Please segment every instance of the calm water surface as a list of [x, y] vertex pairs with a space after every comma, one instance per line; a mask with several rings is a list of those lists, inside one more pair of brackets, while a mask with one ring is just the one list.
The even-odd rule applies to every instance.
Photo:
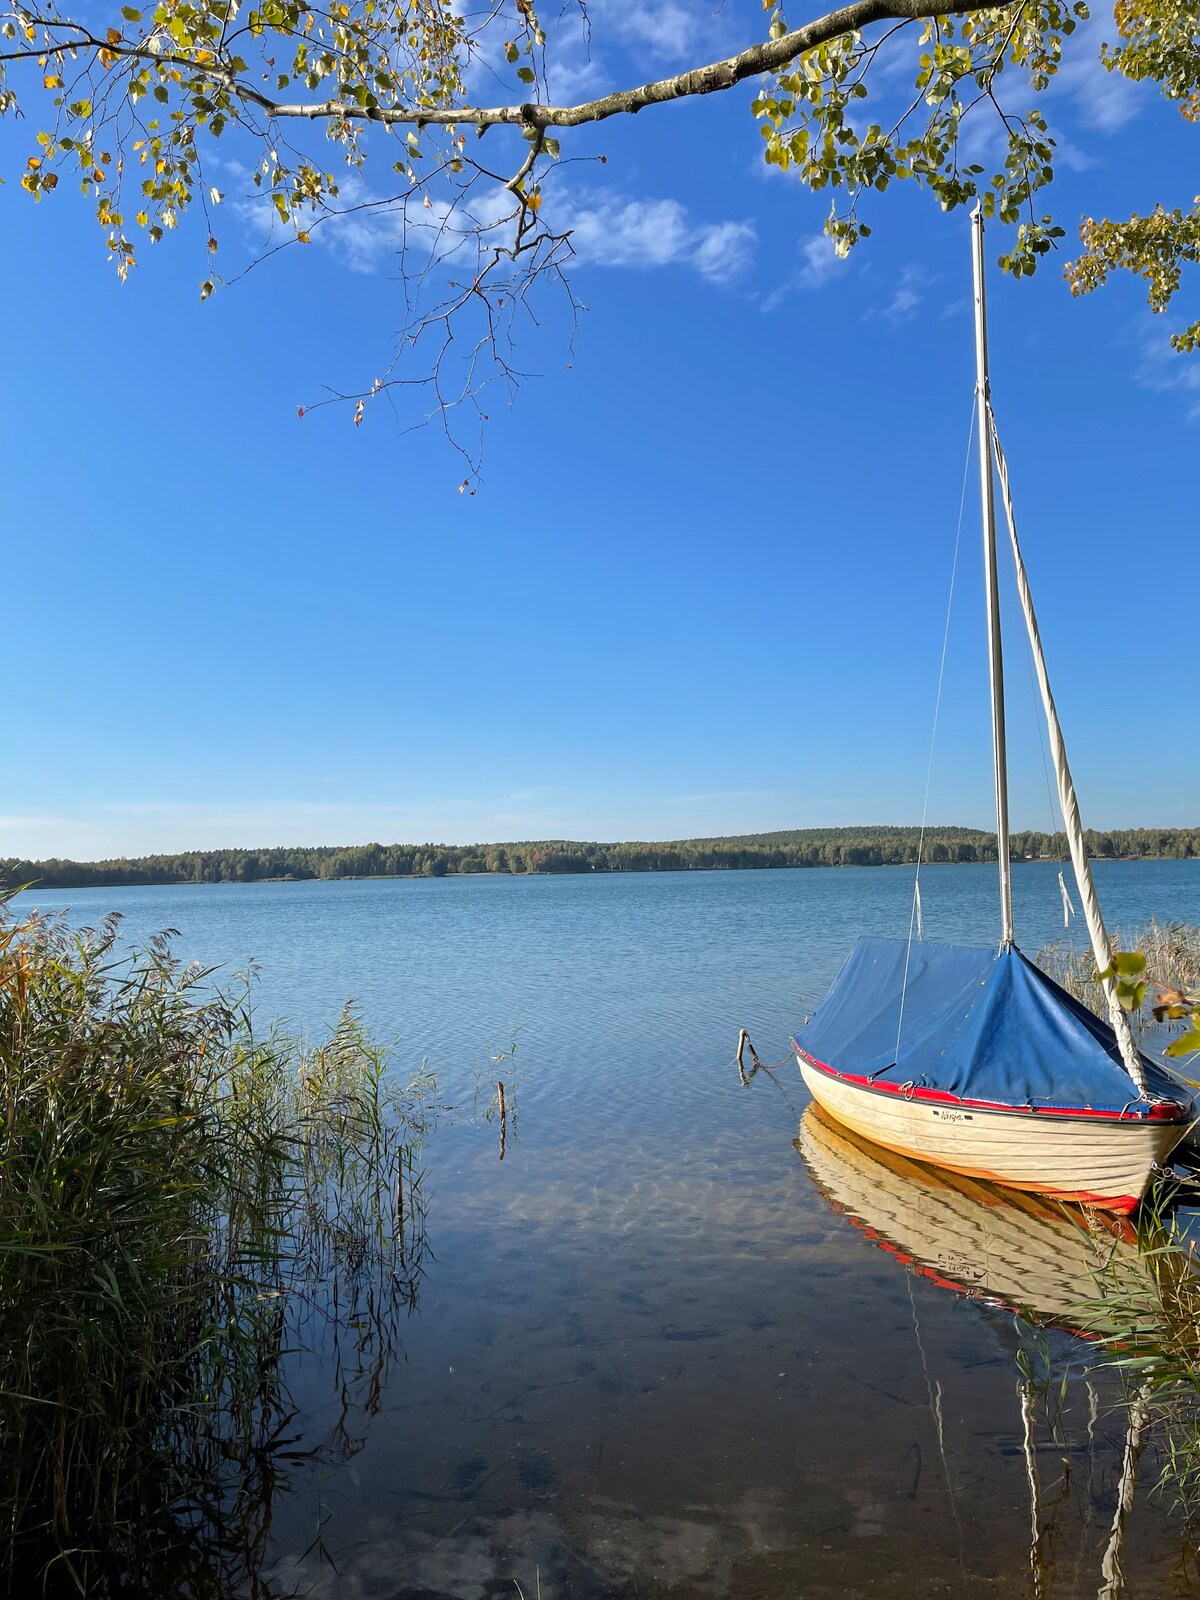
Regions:
[[[469, 1100], [476, 1066], [488, 1093], [502, 1074], [518, 1109], [500, 1162], [496, 1121], [466, 1118], [439, 1126], [425, 1149], [432, 1261], [375, 1404], [368, 1372], [345, 1406], [321, 1340], [294, 1364], [307, 1435], [334, 1439], [321, 1471], [301, 1470], [276, 1502], [266, 1566], [282, 1592], [424, 1600], [533, 1596], [734, 1596], [741, 1600], [851, 1600], [855, 1597], [1200, 1595], [1188, 1542], [1144, 1481], [1120, 1543], [1125, 1587], [1113, 1587], [1111, 1537], [1127, 1420], [1111, 1381], [1087, 1375], [1085, 1343], [1059, 1327], [1038, 1343], [1003, 1304], [1016, 1298], [1069, 1325], [1042, 1279], [1035, 1237], [1014, 1247], [1017, 1289], [999, 1289], [960, 1258], [962, 1231], [979, 1225], [869, 1156], [815, 1134], [792, 1066], [741, 1084], [731, 1058], [739, 1026], [748, 1027], [764, 1061], [780, 1060], [798, 1018], [818, 1000], [858, 933], [906, 932], [912, 873], [896, 868], [515, 878], [491, 878], [31, 892], [24, 899], [87, 923], [116, 908], [131, 939], [175, 927], [180, 952], [231, 972], [259, 963], [258, 1011], [318, 1032], [351, 996], [374, 1034], [398, 1039], [401, 1064], [430, 1060], [450, 1100]], [[1200, 863], [1101, 863], [1096, 876], [1111, 925], [1200, 917]], [[939, 866], [922, 879], [926, 935], [987, 944], [997, 924], [994, 869]], [[1028, 952], [1063, 934], [1054, 867], [1025, 863], [1014, 874], [1018, 940]], [[1023, 1402], [1015, 1356], [1022, 1346], [1068, 1378], [1056, 1434]], [[1068, 1243], [1059, 1259], [1058, 1298], [1091, 1289]], [[517, 1028], [517, 1056], [493, 1065]]]

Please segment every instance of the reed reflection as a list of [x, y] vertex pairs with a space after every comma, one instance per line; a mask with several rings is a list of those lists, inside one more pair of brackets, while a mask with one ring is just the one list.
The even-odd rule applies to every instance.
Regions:
[[[1130, 1594], [1126, 1554], [1143, 1456], [1158, 1424], [1166, 1439], [1165, 1465], [1176, 1458], [1165, 1424], [1178, 1424], [1178, 1413], [1155, 1403], [1154, 1350], [1164, 1347], [1167, 1309], [1181, 1300], [1180, 1270], [1185, 1270], [1189, 1306], [1200, 1307], [1194, 1269], [1169, 1240], [1161, 1213], [1143, 1218], [1141, 1236], [1128, 1221], [993, 1186], [913, 1161], [862, 1140], [810, 1105], [801, 1120], [796, 1148], [824, 1199], [864, 1238], [910, 1272], [987, 1309], [1013, 1313], [996, 1327], [1011, 1352], [1016, 1379], [1011, 1452], [1021, 1460], [1029, 1509], [1029, 1587], [1033, 1600], [1088, 1591], [1110, 1600]], [[941, 1383], [926, 1366], [929, 1396], [950, 1512], [958, 1524], [957, 1491], [947, 1454]], [[1185, 1520], [1173, 1593], [1199, 1594], [1193, 1545]], [[1080, 1591], [1077, 1570], [1081, 1550], [1095, 1574], [1095, 1587]], [[1115, 1415], [1120, 1421], [1119, 1438], [1105, 1442], [1105, 1426]], [[1197, 1389], [1192, 1385], [1189, 1408], [1195, 1416]], [[910, 1284], [914, 1328], [920, 1333]]]

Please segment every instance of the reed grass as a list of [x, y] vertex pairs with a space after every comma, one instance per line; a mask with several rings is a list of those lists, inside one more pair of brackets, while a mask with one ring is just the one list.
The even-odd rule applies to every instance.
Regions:
[[[1120, 949], [1144, 954], [1146, 961], [1145, 973], [1152, 987], [1173, 989], [1188, 994], [1200, 992], [1200, 926], [1151, 919], [1141, 927], [1119, 929], [1114, 942]], [[1090, 948], [1080, 949], [1064, 940], [1044, 947], [1037, 955], [1035, 963], [1066, 991], [1098, 1015], [1106, 1015], [1106, 1004], [1101, 986], [1096, 980], [1096, 966]], [[1162, 1025], [1155, 1022], [1149, 1005], [1129, 1015], [1136, 1034], [1152, 1039]]]
[[1193, 1182], [1163, 1173], [1138, 1212], [1137, 1263], [1100, 1275], [1091, 1309], [1107, 1328], [1095, 1347], [1101, 1363], [1118, 1374], [1126, 1390], [1126, 1406], [1136, 1409], [1157, 1447], [1159, 1464], [1156, 1486], [1194, 1526], [1200, 1515], [1200, 1265], [1192, 1239], [1197, 1193]]
[[[204, 1596], [257, 1591], [273, 1499], [304, 1464], [352, 1451], [380, 1396], [405, 1313], [415, 1305], [426, 1249], [418, 1153], [432, 1114], [433, 1081], [423, 1073], [401, 1081], [348, 1009], [325, 1042], [311, 1048], [278, 1032], [256, 1036], [245, 993], [232, 1000], [214, 992], [209, 972], [179, 964], [165, 935], [131, 956], [118, 951], [116, 918], [88, 932], [39, 916], [22, 919], [0, 904], [0, 1316], [0, 1551], [10, 1592]], [[315, 1341], [334, 1351], [335, 1424], [316, 1441], [298, 1423], [288, 1384], [291, 1353]]]

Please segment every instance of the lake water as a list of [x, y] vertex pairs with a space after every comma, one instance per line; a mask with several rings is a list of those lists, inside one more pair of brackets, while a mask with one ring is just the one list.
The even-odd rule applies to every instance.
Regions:
[[[1015, 1288], [975, 1272], [960, 1243], [988, 1208], [928, 1189], [814, 1126], [793, 1064], [741, 1083], [732, 1059], [739, 1027], [747, 1027], [764, 1061], [779, 1061], [859, 933], [907, 932], [911, 871], [858, 869], [241, 885], [27, 893], [23, 900], [88, 923], [116, 908], [131, 939], [175, 927], [180, 953], [232, 973], [258, 962], [258, 1012], [319, 1033], [349, 997], [404, 1067], [429, 1059], [450, 1102], [486, 1105], [499, 1075], [511, 1100], [503, 1161], [495, 1118], [447, 1118], [424, 1149], [430, 1251], [419, 1302], [377, 1392], [348, 1408], [320, 1349], [294, 1361], [306, 1435], [337, 1437], [319, 1470], [299, 1470], [274, 1502], [263, 1567], [273, 1592], [420, 1600], [680, 1595], [766, 1600], [1200, 1595], [1193, 1549], [1151, 1487], [1150, 1456], [1119, 1549], [1124, 1582], [1113, 1588], [1111, 1539], [1128, 1419], [1113, 1380], [1087, 1372], [1088, 1345], [1064, 1329], [1073, 1282], [1088, 1297], [1087, 1271], [1034, 1220], [1010, 1251]], [[1157, 918], [1200, 922], [1200, 862], [1100, 863], [1096, 877], [1111, 927]], [[923, 875], [925, 935], [987, 944], [997, 926], [994, 868], [936, 867]], [[1029, 953], [1063, 934], [1055, 867], [1031, 862], [1015, 868], [1017, 939]], [[1014, 1320], [1012, 1303], [1028, 1304], [1057, 1326], [1039, 1336]], [[1036, 1388], [1044, 1371], [1068, 1379], [1059, 1399]], [[1048, 1288], [1037, 1252], [1056, 1258], [1060, 1283]]]

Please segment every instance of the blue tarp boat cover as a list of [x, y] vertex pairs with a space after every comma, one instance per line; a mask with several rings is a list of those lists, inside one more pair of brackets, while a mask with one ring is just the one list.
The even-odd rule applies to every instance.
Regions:
[[[865, 937], [856, 944], [812, 1021], [795, 1036], [802, 1051], [838, 1071], [1014, 1106], [1084, 1107], [1117, 1112], [1138, 1102], [1138, 1092], [1123, 1067], [1112, 1029], [1047, 977], [1014, 946], [1001, 950]], [[1190, 1097], [1160, 1066], [1143, 1056], [1149, 1094], [1187, 1105]]]

